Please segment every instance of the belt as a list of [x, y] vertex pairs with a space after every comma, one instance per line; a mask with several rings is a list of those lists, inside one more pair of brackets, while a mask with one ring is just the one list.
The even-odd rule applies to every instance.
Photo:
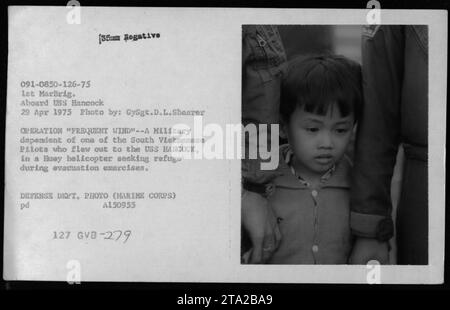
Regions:
[[428, 160], [428, 146], [424, 146], [414, 145], [406, 143], [403, 144], [403, 145], [405, 156], [405, 158], [410, 159], [418, 160], [420, 161], [427, 162]]

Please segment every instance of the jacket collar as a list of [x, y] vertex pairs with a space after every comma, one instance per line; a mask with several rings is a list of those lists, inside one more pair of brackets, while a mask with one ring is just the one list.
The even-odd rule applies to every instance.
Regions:
[[[297, 189], [304, 189], [309, 188], [309, 184], [304, 180], [295, 175], [295, 171], [291, 168], [290, 164], [293, 153], [288, 144], [284, 145], [280, 146], [280, 160], [277, 173], [278, 172], [279, 175], [274, 182], [277, 187], [281, 187]], [[322, 188], [332, 187], [343, 188], [350, 188], [350, 181], [349, 183], [351, 166], [350, 160], [345, 155], [341, 161], [325, 173], [322, 177]]]

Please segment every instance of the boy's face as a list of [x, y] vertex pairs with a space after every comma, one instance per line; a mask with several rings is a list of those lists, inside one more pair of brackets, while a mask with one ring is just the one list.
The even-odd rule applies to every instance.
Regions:
[[342, 117], [337, 105], [332, 105], [325, 116], [304, 111], [303, 109], [297, 108], [291, 116], [289, 123], [284, 125], [283, 128], [296, 159], [302, 169], [306, 169], [310, 172], [320, 174], [324, 173], [342, 158], [351, 138], [354, 121], [354, 114]]

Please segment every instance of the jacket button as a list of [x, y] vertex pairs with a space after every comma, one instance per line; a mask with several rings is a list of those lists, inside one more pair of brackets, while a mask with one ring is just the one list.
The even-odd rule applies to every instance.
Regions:
[[317, 190], [313, 190], [311, 193], [313, 197], [317, 197], [318, 194]]
[[318, 252], [319, 248], [318, 245], [313, 245], [312, 248], [313, 253], [314, 252]]

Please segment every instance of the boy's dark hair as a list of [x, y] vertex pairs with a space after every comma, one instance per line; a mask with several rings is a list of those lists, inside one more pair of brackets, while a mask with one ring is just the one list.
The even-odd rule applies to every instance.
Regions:
[[280, 111], [283, 121], [290, 122], [290, 117], [297, 107], [302, 108], [308, 112], [321, 115], [325, 115], [334, 102], [336, 103], [342, 116], [347, 116], [353, 112], [355, 116], [355, 121], [358, 119], [362, 104], [362, 88], [361, 65], [342, 56], [332, 55], [315, 55], [317, 56], [297, 57], [289, 63], [288, 71], [283, 80], [281, 91], [280, 106]]

